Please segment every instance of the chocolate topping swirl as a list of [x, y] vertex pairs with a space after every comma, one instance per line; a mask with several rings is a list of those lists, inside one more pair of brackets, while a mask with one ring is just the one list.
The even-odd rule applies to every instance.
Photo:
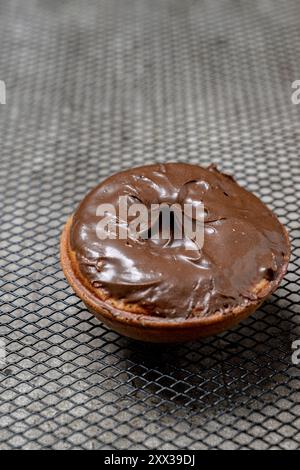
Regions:
[[[96, 288], [101, 288], [111, 297], [126, 303], [138, 304], [150, 314], [168, 318], [187, 318], [193, 315], [207, 315], [239, 305], [244, 305], [259, 298], [260, 294], [256, 287], [264, 278], [275, 286], [289, 257], [289, 245], [285, 231], [275, 215], [255, 196], [239, 186], [232, 177], [218, 171], [214, 165], [206, 168], [183, 163], [167, 163], [150, 165], [121, 172], [108, 178], [86, 196], [74, 214], [71, 230], [71, 248], [75, 251], [81, 274]], [[96, 214], [99, 204], [109, 203], [117, 207], [120, 196], [127, 196], [131, 202], [143, 202], [149, 209], [153, 203], [183, 204], [193, 202], [203, 202], [205, 209], [204, 244], [201, 250], [189, 250], [191, 240], [185, 238], [166, 241], [149, 239], [112, 239], [100, 240], [95, 233], [99, 218]]]

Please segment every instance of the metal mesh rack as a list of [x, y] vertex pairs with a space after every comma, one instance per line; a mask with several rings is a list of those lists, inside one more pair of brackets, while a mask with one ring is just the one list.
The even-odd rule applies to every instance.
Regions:
[[[291, 103], [291, 82], [300, 78], [299, 43], [300, 2], [296, 0], [277, 1], [157, 0], [0, 0], [0, 79], [6, 81], [7, 105], [0, 105], [0, 312], [0, 337], [5, 345], [6, 357], [0, 360], [0, 448], [172, 449], [247, 448], [298, 448], [300, 440], [300, 393], [299, 366], [292, 365], [292, 340], [299, 339], [300, 235], [299, 215], [300, 199], [300, 107]], [[60, 269], [58, 248], [60, 232], [67, 217], [88, 190], [112, 172], [141, 163], [178, 160], [204, 164], [215, 162], [272, 207], [289, 230], [293, 247], [293, 256], [288, 275], [279, 290], [257, 313], [235, 329], [213, 338], [192, 344], [150, 347], [124, 338], [105, 328], [90, 315], [68, 286]]]

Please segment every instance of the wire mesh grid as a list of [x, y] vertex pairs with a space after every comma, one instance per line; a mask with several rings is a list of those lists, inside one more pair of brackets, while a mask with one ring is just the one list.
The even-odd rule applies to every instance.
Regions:
[[[121, 449], [298, 448], [300, 417], [299, 368], [291, 363], [292, 341], [299, 338], [300, 235], [299, 218], [300, 182], [299, 162], [300, 142], [300, 107], [291, 103], [291, 82], [299, 78], [300, 3], [296, 1], [162, 0], [43, 0], [1, 0], [0, 5], [0, 79], [6, 82], [8, 104], [0, 106], [1, 163], [0, 170], [0, 295], [1, 317], [0, 336], [6, 355], [0, 365], [0, 448]], [[120, 169], [144, 163], [174, 160], [205, 164], [215, 162], [272, 207], [289, 230], [292, 241], [293, 255], [289, 271], [281, 287], [258, 312], [235, 329], [213, 338], [186, 345], [150, 346], [126, 339], [107, 329], [91, 316], [65, 282], [59, 263], [59, 238], [64, 223], [86, 192], [103, 178]]]

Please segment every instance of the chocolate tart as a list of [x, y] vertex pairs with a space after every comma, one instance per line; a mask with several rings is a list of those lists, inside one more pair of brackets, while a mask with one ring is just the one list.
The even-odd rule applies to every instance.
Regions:
[[[238, 185], [232, 177], [221, 172], [213, 165], [207, 168], [183, 163], [167, 163], [143, 166], [121, 172], [108, 178], [87, 195], [65, 225], [61, 240], [61, 261], [63, 270], [70, 285], [92, 313], [107, 326], [121, 334], [139, 340], [153, 342], [184, 342], [219, 333], [235, 325], [255, 311], [278, 287], [287, 270], [290, 254], [290, 245], [287, 232], [274, 214], [255, 196]], [[97, 208], [101, 203], [117, 206], [120, 196], [126, 196], [132, 204], [139, 202], [149, 208], [151, 204], [183, 204], [201, 202], [204, 206], [204, 243], [202, 248], [191, 250], [192, 240], [154, 240], [146, 237], [123, 239], [99, 239], [96, 228], [98, 223]]]

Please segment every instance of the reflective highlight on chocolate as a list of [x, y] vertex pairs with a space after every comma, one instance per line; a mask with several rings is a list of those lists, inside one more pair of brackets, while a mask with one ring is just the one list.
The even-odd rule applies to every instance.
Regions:
[[[289, 255], [289, 248], [285, 231], [275, 215], [255, 196], [238, 185], [231, 176], [222, 173], [213, 165], [207, 168], [183, 163], [166, 163], [134, 168], [111, 176], [88, 194], [75, 212], [71, 229], [71, 247], [75, 252], [81, 273], [93, 286], [105, 291], [107, 295], [122, 302], [138, 304], [150, 314], [167, 318], [185, 318], [210, 315], [218, 311], [225, 312], [235, 306], [248, 304], [252, 300], [265, 296], [254, 288], [264, 279], [274, 285]], [[99, 204], [108, 203], [117, 206], [120, 196], [127, 196], [132, 203], [141, 202], [148, 207], [152, 204], [165, 202], [171, 204], [204, 203], [205, 211], [204, 244], [202, 249], [191, 249], [192, 240], [188, 238], [163, 240], [142, 239], [113, 239], [99, 240], [96, 234], [96, 227], [99, 220], [96, 214]]]

